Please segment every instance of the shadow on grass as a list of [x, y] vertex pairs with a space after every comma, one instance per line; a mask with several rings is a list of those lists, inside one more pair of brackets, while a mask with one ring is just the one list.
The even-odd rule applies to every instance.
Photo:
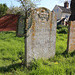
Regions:
[[75, 51], [70, 54], [72, 57], [75, 55]]
[[17, 31], [0, 31], [0, 33], [5, 33], [6, 34], [13, 33], [13, 34]]
[[20, 67], [25, 66], [21, 63], [15, 63], [17, 64], [8, 65], [10, 66], [0, 67], [0, 73], [11, 72], [12, 70], [16, 70], [18, 68], [22, 68]]
[[75, 55], [75, 51], [74, 51], [70, 53], [69, 54], [66, 50], [62, 53], [58, 52], [57, 51], [55, 55], [57, 55], [55, 56], [61, 55], [65, 57], [73, 57]]
[[74, 51], [70, 53], [69, 53], [66, 51], [65, 51], [61, 54], [65, 56], [67, 55], [73, 57], [75, 55], [75, 51]]

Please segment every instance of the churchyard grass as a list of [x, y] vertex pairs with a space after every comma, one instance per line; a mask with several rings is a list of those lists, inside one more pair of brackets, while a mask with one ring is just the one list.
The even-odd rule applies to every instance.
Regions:
[[67, 47], [67, 34], [60, 33], [59, 35], [57, 32], [56, 37], [56, 53], [55, 57], [47, 60], [40, 59], [33, 61], [32, 62], [29, 68], [25, 68], [23, 67], [24, 65], [22, 63], [24, 56], [24, 37], [16, 37], [16, 32], [0, 32], [0, 75], [75, 75], [75, 52], [67, 54], [66, 53], [65, 51]]

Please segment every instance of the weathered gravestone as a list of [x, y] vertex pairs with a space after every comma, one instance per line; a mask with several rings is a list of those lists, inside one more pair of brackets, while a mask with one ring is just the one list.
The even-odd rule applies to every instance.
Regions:
[[75, 51], [75, 0], [71, 0], [71, 6], [70, 4], [71, 10], [71, 15], [69, 19], [69, 23], [68, 32], [68, 37], [67, 50], [69, 52]]
[[25, 20], [24, 16], [19, 16], [17, 27], [16, 36], [20, 36], [18, 37], [24, 36], [24, 32], [25, 28], [24, 30], [25, 26]]
[[71, 21], [69, 22], [68, 33], [68, 37], [67, 50], [68, 52], [72, 52], [75, 51], [75, 21]]
[[31, 61], [32, 60], [40, 58], [45, 59], [47, 59], [54, 56], [55, 54], [55, 50], [56, 36], [56, 24], [57, 26], [56, 21], [56, 16], [54, 12], [52, 12], [49, 10], [43, 7], [42, 8], [38, 8], [33, 10], [34, 9], [29, 10], [27, 14], [28, 15], [27, 18], [27, 34], [26, 41], [27, 39], [26, 44], [26, 46], [25, 53], [26, 51], [25, 55], [26, 53], [25, 59], [26, 57], [25, 61], [27, 62], [26, 65], [30, 65], [29, 64]]

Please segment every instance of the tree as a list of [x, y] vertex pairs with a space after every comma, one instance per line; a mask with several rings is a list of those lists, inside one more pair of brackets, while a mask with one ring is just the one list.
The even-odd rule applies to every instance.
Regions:
[[21, 3], [21, 9], [22, 7], [25, 13], [29, 8], [35, 8], [37, 4], [40, 0], [16, 0]]
[[71, 11], [74, 15], [75, 13], [75, 0], [71, 0], [71, 6], [70, 4], [71, 10]]
[[24, 15], [24, 12], [22, 7], [16, 7], [13, 6], [9, 7], [9, 8], [6, 13], [9, 14], [19, 14]]
[[69, 20], [71, 21], [75, 21], [75, 0], [71, 0], [70, 8], [71, 10], [71, 15]]
[[8, 8], [6, 4], [0, 4], [0, 17], [1, 17], [6, 14], [6, 12]]

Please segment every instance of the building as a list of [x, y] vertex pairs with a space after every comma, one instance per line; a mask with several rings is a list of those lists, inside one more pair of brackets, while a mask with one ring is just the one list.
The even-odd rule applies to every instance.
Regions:
[[71, 11], [70, 10], [68, 1], [67, 0], [64, 4], [64, 6], [62, 6], [56, 5], [53, 10], [56, 14], [57, 18], [57, 22], [58, 26], [60, 24], [64, 25], [63, 24], [65, 25], [67, 22], [71, 14]]

